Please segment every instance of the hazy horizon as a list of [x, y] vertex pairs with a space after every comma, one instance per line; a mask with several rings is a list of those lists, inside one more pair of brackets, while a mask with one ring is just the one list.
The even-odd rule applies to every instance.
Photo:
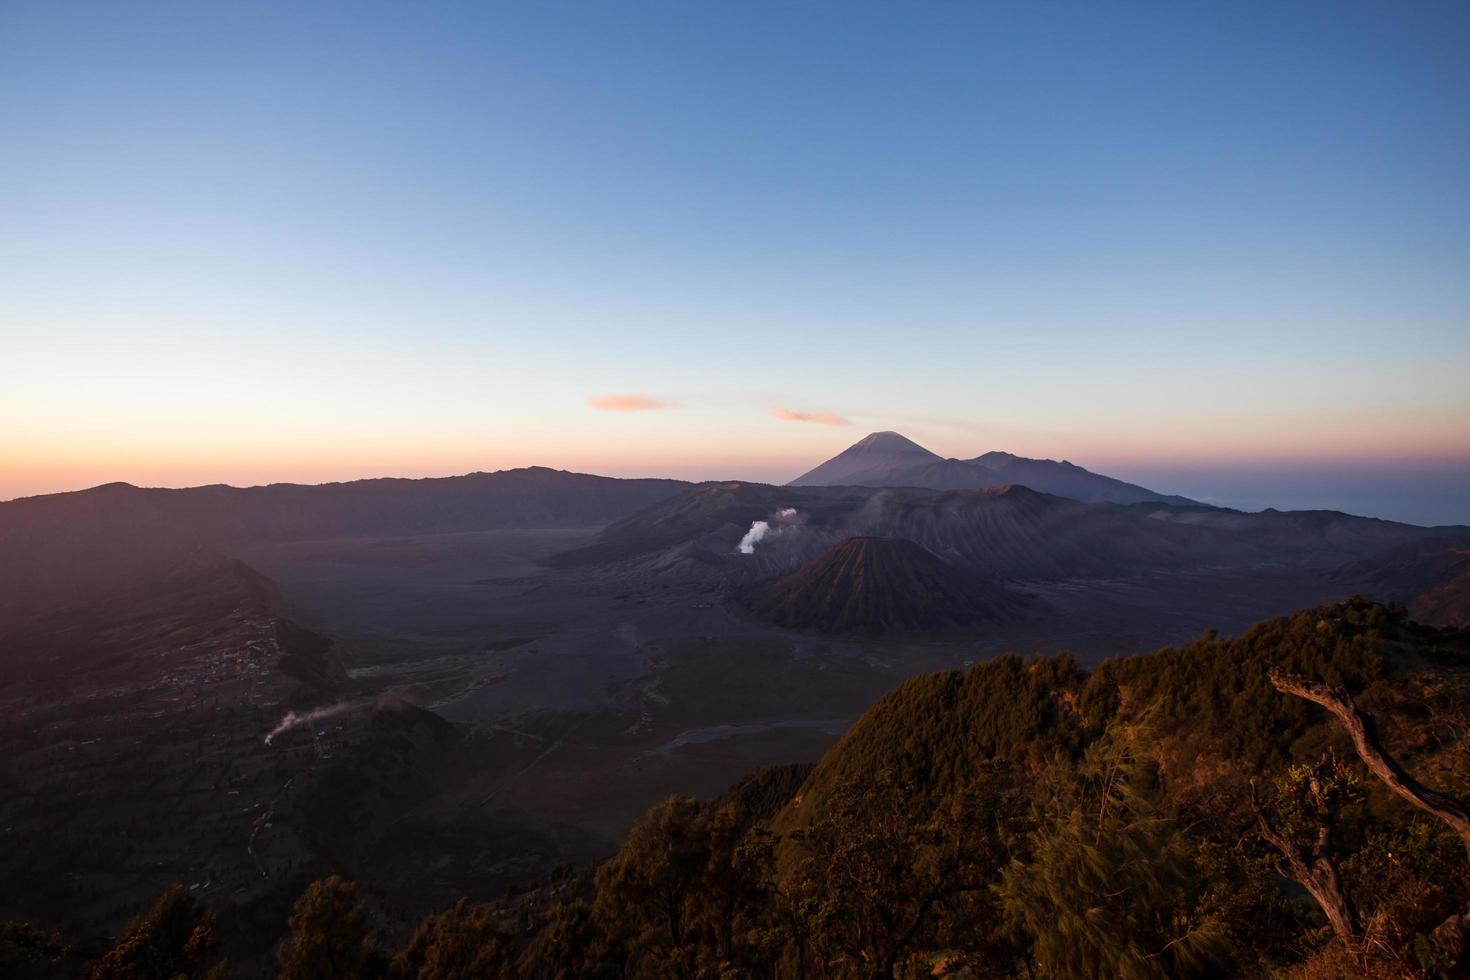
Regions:
[[[1179, 494], [1210, 505], [1252, 511], [1274, 508], [1281, 510], [1330, 510], [1421, 525], [1470, 525], [1470, 461], [1399, 461], [1387, 467], [1381, 462], [1350, 462], [1316, 466], [1248, 465], [1172, 465], [1167, 462], [1121, 461], [1105, 466], [1071, 458], [1076, 465], [1166, 494]], [[822, 460], [812, 460], [726, 465], [696, 462], [671, 466], [665, 471], [615, 464], [601, 467], [562, 465], [554, 461], [534, 460], [498, 465], [466, 465], [459, 467], [408, 466], [317, 471], [307, 468], [270, 471], [265, 479], [252, 479], [248, 472], [201, 470], [195, 477], [177, 473], [172, 480], [151, 477], [147, 471], [74, 484], [43, 485], [9, 496], [0, 486], [0, 501], [27, 496], [83, 490], [117, 481], [141, 486], [178, 488], [222, 484], [243, 487], [277, 483], [318, 484], [380, 478], [435, 478], [534, 466], [622, 478], [671, 478], [697, 482], [734, 480], [784, 485]], [[988, 449], [961, 453], [972, 458]], [[846, 448], [845, 444], [832, 449], [832, 455]]]

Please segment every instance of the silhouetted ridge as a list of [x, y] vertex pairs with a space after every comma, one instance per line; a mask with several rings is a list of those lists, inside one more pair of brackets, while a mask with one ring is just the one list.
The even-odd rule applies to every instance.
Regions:
[[854, 536], [837, 543], [794, 573], [761, 588], [748, 603], [753, 612], [784, 627], [831, 632], [910, 630], [933, 629], [951, 625], [1000, 622], [1018, 617], [1025, 600], [999, 587], [980, 582], [907, 539]]
[[1090, 471], [1066, 461], [1031, 459], [996, 450], [971, 459], [946, 459], [893, 431], [874, 433], [792, 481], [791, 486], [919, 487], [942, 490], [981, 488], [1023, 484], [1041, 492], [1087, 502], [1126, 505], [1145, 502], [1178, 506], [1194, 506], [1195, 502], [1179, 496], [1166, 495]]
[[1396, 546], [1342, 566], [1335, 573], [1338, 580], [1367, 594], [1404, 604], [1415, 621], [1433, 626], [1470, 627], [1470, 536], [1430, 537]]
[[83, 491], [24, 498], [0, 503], [0, 568], [8, 560], [21, 560], [9, 550], [34, 538], [48, 543], [57, 537], [151, 538], [163, 535], [215, 545], [366, 534], [416, 534], [500, 529], [590, 526], [615, 521], [657, 501], [676, 496], [691, 485], [682, 481], [655, 479], [617, 479], [535, 467], [449, 477], [416, 479], [382, 478], [316, 485], [279, 484], [242, 488], [218, 485], [182, 489], [140, 488], [119, 482]]

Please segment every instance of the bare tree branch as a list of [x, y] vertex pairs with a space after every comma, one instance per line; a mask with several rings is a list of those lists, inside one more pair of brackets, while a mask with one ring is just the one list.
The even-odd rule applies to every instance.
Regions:
[[[1273, 668], [1268, 675], [1277, 691], [1316, 703], [1330, 712], [1348, 734], [1358, 755], [1370, 771], [1392, 791], [1409, 802], [1443, 821], [1460, 837], [1470, 856], [1470, 810], [1457, 800], [1429, 789], [1412, 777], [1382, 746], [1373, 717], [1359, 709], [1351, 697], [1344, 689], [1319, 683]], [[1434, 942], [1458, 956], [1470, 945], [1470, 911], [1449, 916], [1433, 933]], [[1255, 806], [1254, 786], [1252, 782], [1252, 802]]]
[[1285, 857], [1286, 865], [1281, 871], [1308, 891], [1323, 911], [1334, 931], [1350, 950], [1356, 949], [1359, 932], [1356, 911], [1343, 888], [1336, 868], [1326, 846], [1328, 827], [1319, 821], [1316, 841], [1309, 863], [1301, 848], [1276, 830], [1259, 801], [1255, 780], [1250, 780], [1250, 802], [1257, 819], [1260, 836]]
[[1470, 811], [1456, 800], [1428, 789], [1412, 777], [1382, 747], [1373, 717], [1359, 710], [1349, 694], [1341, 688], [1310, 681], [1273, 668], [1268, 676], [1278, 691], [1316, 703], [1332, 713], [1352, 740], [1356, 752], [1371, 772], [1391, 790], [1414, 805], [1441, 819], [1459, 835], [1470, 854]]

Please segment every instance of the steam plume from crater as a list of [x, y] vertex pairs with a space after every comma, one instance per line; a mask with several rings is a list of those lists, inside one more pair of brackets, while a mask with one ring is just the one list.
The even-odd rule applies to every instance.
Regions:
[[770, 531], [769, 522], [762, 520], [753, 521], [750, 529], [739, 542], [738, 551], [742, 554], [753, 554], [756, 544], [762, 540]]
[[269, 745], [275, 737], [299, 726], [313, 723], [342, 714], [355, 707], [351, 701], [316, 709], [303, 713], [289, 711], [265, 737], [264, 742]]
[[[778, 508], [767, 520], [755, 520], [736, 548], [740, 554], [753, 554], [757, 544], [769, 536], [781, 533], [787, 526], [801, 523], [801, 514], [796, 508]], [[778, 526], [773, 528], [773, 523]]]

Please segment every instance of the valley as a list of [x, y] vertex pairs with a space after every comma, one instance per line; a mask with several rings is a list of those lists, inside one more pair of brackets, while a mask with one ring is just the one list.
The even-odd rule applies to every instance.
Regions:
[[549, 559], [596, 536], [596, 529], [558, 529], [294, 543], [242, 551], [241, 556], [279, 582], [316, 627], [333, 634], [348, 675], [374, 690], [391, 691], [452, 722], [466, 735], [457, 752], [455, 784], [423, 804], [416, 816], [447, 828], [516, 828], [511, 848], [522, 862], [479, 880], [475, 890], [492, 893], [565, 861], [586, 862], [604, 854], [651, 803], [676, 790], [710, 798], [761, 765], [817, 759], [873, 701], [908, 676], [967, 665], [1003, 653], [1073, 652], [1084, 663], [1194, 638], [1209, 628], [1233, 633], [1264, 617], [1343, 597], [1343, 586], [1325, 574], [1259, 571], [1054, 582], [1027, 587], [1040, 610], [1000, 628], [959, 628], [918, 636], [831, 636], [778, 629], [745, 616], [707, 582], [647, 581], [626, 569], [561, 569]]

